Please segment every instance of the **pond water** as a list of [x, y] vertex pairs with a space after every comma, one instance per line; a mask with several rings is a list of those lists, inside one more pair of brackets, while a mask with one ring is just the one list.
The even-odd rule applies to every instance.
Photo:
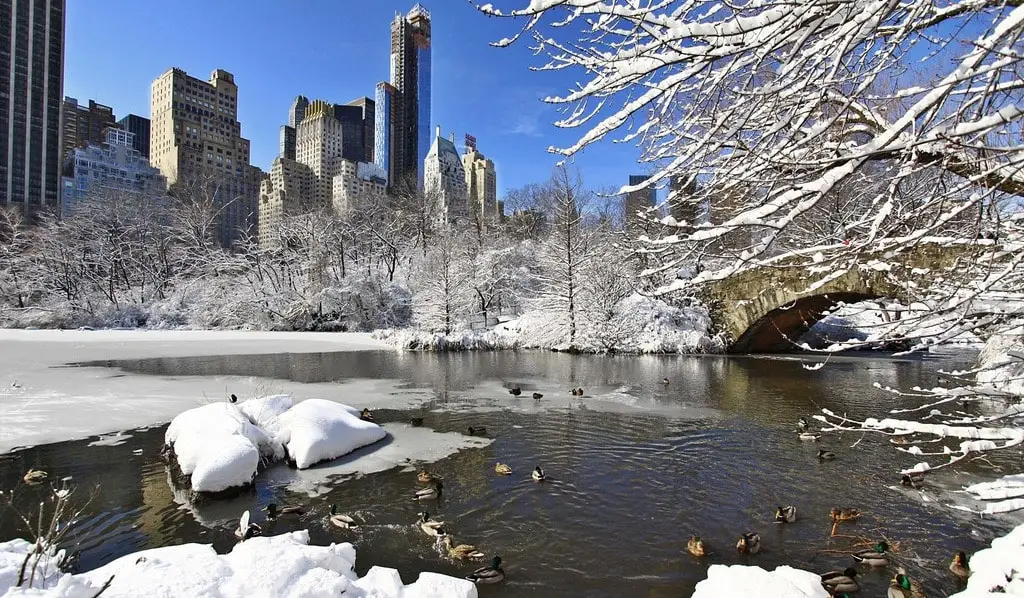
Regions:
[[[947, 567], [954, 550], [975, 551], [1011, 525], [1007, 519], [977, 519], [937, 505], [943, 495], [980, 477], [972, 468], [930, 477], [926, 495], [894, 485], [897, 469], [914, 461], [896, 452], [883, 437], [828, 434], [818, 443], [801, 442], [793, 431], [797, 419], [826, 408], [855, 417], [882, 414], [898, 402], [871, 384], [903, 388], [936, 386], [942, 369], [962, 367], [971, 357], [886, 359], [878, 356], [832, 358], [823, 370], [809, 371], [796, 359], [772, 358], [577, 356], [542, 352], [434, 354], [369, 352], [156, 359], [97, 364], [155, 376], [234, 375], [336, 383], [338, 401], [359, 381], [375, 378], [395, 380], [400, 388], [422, 388], [427, 399], [413, 410], [376, 410], [378, 422], [404, 422], [423, 416], [423, 428], [459, 433], [471, 426], [486, 426], [491, 444], [462, 450], [428, 466], [445, 480], [443, 500], [426, 507], [436, 519], [447, 521], [457, 539], [503, 557], [508, 582], [481, 592], [483, 596], [538, 594], [574, 596], [689, 596], [711, 563], [756, 564], [770, 569], [782, 563], [819, 572], [851, 565], [850, 538], [830, 538], [829, 509], [835, 506], [855, 507], [867, 514], [858, 523], [841, 525], [840, 534], [899, 541], [899, 559], [930, 595], [948, 595], [958, 588]], [[476, 565], [448, 561], [413, 523], [424, 506], [412, 502], [417, 463], [363, 476], [338, 476], [318, 497], [292, 491], [273, 471], [258, 477], [255, 492], [207, 506], [182, 506], [175, 496], [159, 454], [166, 425], [110, 438], [57, 443], [25, 449], [0, 464], [0, 487], [12, 489], [29, 466], [73, 477], [80, 497], [96, 492], [79, 521], [70, 548], [81, 552], [81, 569], [90, 569], [134, 550], [186, 542], [212, 543], [219, 551], [230, 551], [238, 513], [274, 502], [305, 505], [310, 511], [300, 520], [273, 523], [267, 533], [307, 528], [315, 544], [349, 540], [357, 546], [360, 574], [375, 564], [397, 568], [408, 583], [423, 569], [460, 576]], [[356, 532], [336, 530], [324, 524], [331, 503], [367, 522]], [[893, 571], [862, 568], [863, 595], [883, 595]], [[744, 531], [759, 531], [763, 542], [760, 554], [745, 557], [735, 550], [736, 539]], [[12, 511], [1, 509], [0, 540], [26, 535]], [[776, 505], [796, 504], [799, 521], [788, 526], [771, 523]], [[706, 558], [694, 558], [685, 551], [690, 535], [699, 534], [711, 550]], [[27, 511], [43, 490], [21, 486], [15, 502]], [[533, 466], [542, 465], [552, 480], [538, 485], [529, 478]], [[515, 474], [504, 478], [493, 473], [497, 460], [512, 465]], [[820, 447], [838, 452], [837, 460], [821, 463], [815, 456]], [[522, 398], [511, 397], [504, 388], [517, 383], [524, 389]], [[572, 386], [583, 386], [586, 397], [571, 397]], [[526, 398], [536, 390], [546, 395], [540, 401]]]

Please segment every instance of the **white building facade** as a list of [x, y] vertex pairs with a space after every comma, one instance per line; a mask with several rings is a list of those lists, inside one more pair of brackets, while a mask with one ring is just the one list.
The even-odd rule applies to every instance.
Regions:
[[468, 220], [469, 212], [466, 176], [462, 161], [454, 143], [454, 136], [448, 139], [441, 137], [440, 127], [437, 127], [435, 137], [424, 161], [424, 192], [429, 200], [434, 201], [438, 221], [450, 223]]
[[147, 159], [134, 146], [134, 134], [120, 129], [110, 128], [106, 132], [106, 141], [101, 145], [90, 144], [85, 148], [75, 148], [65, 163], [61, 191], [62, 212], [66, 214], [73, 212], [75, 205], [88, 198], [100, 198], [107, 193], [134, 193], [150, 195], [155, 197], [164, 195], [168, 184], [158, 168], [151, 167]]

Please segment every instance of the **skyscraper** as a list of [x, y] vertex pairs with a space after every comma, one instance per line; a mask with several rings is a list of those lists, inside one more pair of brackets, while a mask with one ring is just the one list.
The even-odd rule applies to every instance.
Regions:
[[381, 82], [376, 85], [375, 96], [375, 140], [373, 161], [385, 174], [389, 182], [398, 180], [398, 173], [392, 160], [395, 135], [394, 127], [397, 121], [399, 101], [397, 88], [386, 82]]
[[434, 212], [438, 221], [442, 223], [448, 223], [464, 219], [469, 216], [466, 176], [462, 161], [454, 144], [454, 136], [447, 139], [442, 137], [440, 127], [437, 127], [436, 135], [424, 161], [424, 191], [428, 200], [434, 202]]
[[139, 152], [144, 157], [148, 159], [149, 155], [150, 137], [150, 119], [133, 114], [129, 115], [117, 121], [117, 125], [124, 130], [130, 132], [134, 135], [133, 148]]
[[340, 169], [340, 163], [343, 158], [343, 135], [342, 122], [335, 117], [333, 105], [321, 100], [314, 100], [305, 111], [305, 118], [297, 125], [296, 144], [296, 160], [310, 168], [314, 179], [312, 196], [304, 199], [313, 203], [309, 207], [325, 207], [331, 204], [333, 190], [332, 179]]
[[62, 155], [60, 114], [63, 91], [65, 0], [0, 0], [0, 121], [0, 206], [16, 206], [28, 212], [47, 206], [56, 208], [59, 202]]
[[[652, 184], [646, 187], [635, 191], [628, 192], [625, 197], [623, 218], [628, 228], [635, 224], [642, 223], [642, 219], [637, 215], [645, 209], [656, 205], [656, 189]], [[643, 183], [650, 178], [646, 175], [629, 175], [629, 185], [638, 185]]]
[[496, 175], [494, 163], [477, 150], [475, 137], [466, 134], [466, 152], [462, 155], [463, 166], [465, 171], [469, 209], [475, 220], [481, 228], [487, 228], [495, 226], [500, 219], [496, 196]]
[[668, 202], [670, 215], [678, 222], [686, 222], [692, 225], [696, 225], [701, 213], [700, 205], [693, 203], [691, 199], [697, 190], [696, 178], [687, 176], [673, 176], [670, 181]]
[[[393, 187], [405, 181], [409, 183], [415, 181], [418, 188], [423, 189], [422, 165], [432, 141], [431, 128], [431, 15], [418, 3], [406, 16], [396, 15], [391, 26], [390, 82], [395, 91], [393, 108], [385, 114], [383, 128], [389, 129], [387, 164], [378, 164], [389, 171], [389, 184]], [[378, 86], [378, 111], [380, 108], [380, 86]], [[380, 139], [383, 133], [379, 128], [375, 138]]]
[[279, 146], [279, 153], [280, 157], [291, 160], [295, 160], [296, 128], [305, 116], [305, 112], [310, 103], [307, 97], [299, 95], [295, 98], [289, 110], [288, 124], [281, 127], [280, 131]]
[[116, 125], [116, 120], [111, 107], [89, 100], [88, 106], [80, 105], [75, 98], [65, 97], [62, 106], [62, 160], [72, 153], [75, 148], [85, 148], [88, 144], [99, 145], [106, 141], [106, 129]]
[[238, 88], [231, 73], [220, 69], [214, 70], [208, 82], [189, 76], [183, 69], [171, 68], [161, 75], [151, 84], [151, 134], [150, 163], [161, 170], [170, 185], [177, 185], [182, 192], [211, 196], [218, 220], [218, 240], [226, 247], [246, 233], [254, 231], [257, 215], [257, 199], [262, 171], [249, 165], [250, 151], [249, 141], [241, 136], [241, 127], [237, 117]]

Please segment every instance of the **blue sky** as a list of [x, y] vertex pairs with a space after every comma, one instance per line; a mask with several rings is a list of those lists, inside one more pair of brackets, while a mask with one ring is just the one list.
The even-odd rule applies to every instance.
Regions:
[[[149, 89], [151, 81], [173, 65], [205, 80], [216, 67], [232, 72], [239, 87], [239, 115], [243, 135], [251, 140], [252, 163], [266, 170], [277, 153], [278, 127], [285, 123], [290, 102], [299, 94], [340, 103], [364, 96], [373, 97], [375, 83], [388, 78], [390, 23], [396, 11], [406, 13], [415, 2], [384, 0], [178, 0], [174, 2], [126, 0], [69, 0], [67, 7], [65, 94], [85, 103], [89, 98], [113, 107], [118, 118], [132, 112], [149, 117]], [[433, 123], [461, 140], [466, 132], [476, 135], [480, 151], [496, 162], [500, 198], [506, 189], [546, 179], [557, 158], [545, 151], [550, 145], [568, 145], [579, 132], [560, 130], [551, 125], [558, 112], [538, 100], [545, 95], [562, 93], [574, 83], [561, 73], [532, 73], [528, 67], [540, 63], [524, 43], [502, 50], [487, 45], [518, 30], [516, 21], [484, 17], [465, 0], [436, 0], [423, 3], [432, 15], [433, 51]], [[647, 166], [636, 164], [637, 148], [605, 142], [575, 158], [588, 187], [625, 185], [628, 174], [647, 172]]]

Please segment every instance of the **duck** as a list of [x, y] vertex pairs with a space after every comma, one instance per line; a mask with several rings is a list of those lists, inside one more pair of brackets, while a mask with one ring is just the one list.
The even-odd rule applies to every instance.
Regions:
[[830, 571], [821, 575], [821, 582], [825, 589], [832, 593], [847, 592], [856, 592], [860, 590], [859, 585], [856, 580], [857, 572], [853, 567], [848, 567], [842, 571]]
[[273, 520], [285, 516], [293, 516], [298, 517], [304, 515], [307, 511], [301, 506], [284, 506], [279, 508], [276, 503], [269, 503], [264, 509], [268, 514], [267, 518]]
[[740, 538], [736, 546], [739, 552], [747, 554], [756, 554], [760, 548], [760, 536], [755, 531], [750, 533], [744, 533]]
[[500, 556], [494, 556], [491, 565], [477, 569], [471, 574], [466, 576], [466, 579], [476, 584], [492, 584], [502, 582], [505, 578], [505, 573], [501, 566], [502, 560]]
[[924, 483], [925, 476], [925, 472], [910, 472], [901, 476], [901, 485], [916, 488]]
[[420, 471], [417, 475], [417, 480], [421, 483], [430, 483], [441, 479], [441, 477], [424, 469]]
[[775, 514], [775, 521], [779, 523], [792, 523], [796, 521], [797, 515], [795, 506], [790, 505], [785, 507], [779, 506]]
[[856, 562], [872, 566], [887, 566], [888, 562], [888, 553], [889, 545], [884, 540], [876, 543], [874, 547], [858, 551], [851, 555]]
[[687, 543], [687, 551], [694, 556], [701, 557], [706, 555], [705, 545], [699, 536], [692, 536]]
[[250, 511], [245, 510], [239, 520], [239, 527], [235, 531], [235, 536], [238, 540], [243, 541], [262, 534], [262, 528], [257, 524], [250, 522]]
[[411, 425], [414, 427], [418, 427], [422, 426], [424, 422], [424, 418], [422, 417], [412, 417], [410, 420]]
[[799, 434], [799, 439], [802, 441], [818, 441], [821, 437], [821, 433], [808, 432], [806, 431]]
[[924, 598], [924, 594], [916, 584], [906, 575], [905, 570], [901, 567], [896, 575], [891, 581], [887, 593], [887, 598]]
[[831, 509], [830, 513], [830, 517], [833, 522], [850, 521], [858, 519], [862, 514], [855, 508], [840, 508], [836, 507]]
[[965, 579], [969, 577], [971, 573], [966, 554], [962, 551], [958, 551], [955, 555], [953, 560], [951, 563], [949, 568], [952, 573], [961, 579]]
[[363, 408], [359, 416], [361, 420], [370, 422], [374, 422], [374, 418], [371, 412], [368, 408]]
[[443, 542], [446, 549], [450, 557], [457, 559], [471, 559], [473, 560], [485, 558], [485, 554], [477, 550], [474, 545], [464, 544], [460, 544], [456, 545], [451, 535], [445, 535]]
[[534, 392], [533, 394], [532, 392], [532, 398], [536, 400], [543, 398], [543, 394], [542, 394], [538, 392]]
[[415, 492], [413, 499], [416, 500], [435, 500], [439, 499], [443, 491], [443, 486], [440, 480], [436, 480], [430, 485]]
[[661, 384], [666, 385], [670, 384], [670, 380], [666, 377], [661, 380]]
[[520, 387], [516, 386], [508, 390], [510, 395], [516, 396], [520, 396], [522, 393]]
[[357, 522], [350, 516], [338, 513], [337, 510], [336, 505], [332, 504], [330, 508], [330, 512], [329, 519], [330, 523], [337, 527], [344, 529], [354, 529], [358, 527]]
[[817, 458], [822, 461], [834, 460], [836, 458], [836, 454], [831, 451], [823, 450], [819, 449], [817, 454]]
[[539, 464], [533, 471], [531, 475], [533, 480], [540, 482], [546, 481], [546, 476]]
[[468, 426], [468, 432], [470, 436], [480, 436], [485, 435], [487, 431], [486, 427], [482, 426]]
[[495, 466], [495, 472], [501, 475], [511, 475], [513, 472], [512, 468], [508, 465], [503, 463], [498, 462]]
[[448, 535], [443, 522], [431, 520], [429, 512], [423, 512], [419, 521], [418, 522], [421, 530], [430, 537], [443, 537]]
[[229, 397], [229, 402], [233, 404], [237, 403], [238, 399], [236, 395], [232, 393]]
[[797, 423], [797, 427], [798, 431], [806, 431], [809, 426], [808, 420], [804, 417], [800, 417]]
[[583, 389], [581, 388], [575, 388], [570, 390], [573, 396], [583, 396]]
[[46, 471], [30, 468], [23, 478], [23, 481], [28, 485], [32, 486], [41, 484], [48, 479], [48, 474]]

